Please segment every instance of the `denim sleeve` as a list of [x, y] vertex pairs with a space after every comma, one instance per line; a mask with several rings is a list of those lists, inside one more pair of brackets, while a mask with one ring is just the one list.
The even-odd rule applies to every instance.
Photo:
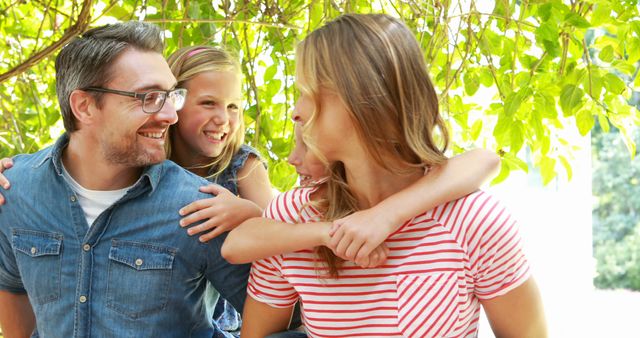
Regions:
[[2, 290], [17, 294], [22, 294], [26, 293], [20, 275], [13, 250], [12, 249], [11, 243], [9, 238], [7, 238], [7, 233], [0, 231], [0, 290]]
[[207, 263], [205, 274], [206, 277], [220, 294], [220, 296], [230, 302], [234, 308], [239, 310], [243, 309], [246, 293], [247, 283], [251, 265], [249, 264], [231, 264], [224, 259], [221, 254], [221, 247], [228, 233], [224, 233], [210, 241], [207, 245], [207, 251], [206, 255]]

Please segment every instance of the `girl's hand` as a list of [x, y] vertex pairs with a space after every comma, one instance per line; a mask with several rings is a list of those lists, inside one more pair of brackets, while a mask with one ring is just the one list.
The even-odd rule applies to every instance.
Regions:
[[363, 268], [374, 268], [379, 266], [383, 264], [386, 260], [389, 254], [389, 250], [387, 246], [383, 243], [375, 248], [370, 254], [366, 256], [362, 259], [356, 259], [355, 262], [358, 265]]
[[180, 215], [184, 216], [180, 222], [180, 227], [187, 227], [195, 222], [206, 220], [202, 223], [192, 227], [187, 230], [189, 235], [193, 235], [206, 232], [199, 237], [200, 242], [206, 242], [227, 231], [230, 231], [248, 218], [261, 216], [262, 212], [261, 208], [254, 203], [234, 195], [226, 189], [216, 184], [200, 187], [201, 192], [209, 193], [215, 195], [214, 197], [196, 201], [186, 206], [179, 211]]
[[[4, 159], [0, 159], [0, 185], [3, 189], [8, 190], [10, 187], [10, 183], [6, 177], [2, 174], [5, 170], [10, 168], [13, 166], [13, 162], [11, 158], [2, 158]], [[4, 204], [5, 200], [4, 196], [0, 193], [0, 205]]]
[[[377, 208], [375, 207], [370, 209], [359, 211], [340, 219], [334, 221], [333, 226], [330, 232], [331, 239], [329, 246], [337, 255], [347, 260], [353, 261], [362, 266], [361, 262], [371, 267], [371, 261], [367, 261], [369, 255], [385, 241], [390, 234], [398, 228], [398, 223], [386, 212], [379, 213]], [[382, 253], [378, 250], [378, 254]]]

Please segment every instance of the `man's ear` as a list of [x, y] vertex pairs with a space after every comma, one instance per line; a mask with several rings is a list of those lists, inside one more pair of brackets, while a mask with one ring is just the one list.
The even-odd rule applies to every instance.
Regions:
[[69, 99], [70, 106], [74, 116], [80, 124], [92, 124], [94, 118], [97, 112], [97, 106], [95, 97], [89, 93], [85, 91], [81, 90], [75, 90], [71, 92]]

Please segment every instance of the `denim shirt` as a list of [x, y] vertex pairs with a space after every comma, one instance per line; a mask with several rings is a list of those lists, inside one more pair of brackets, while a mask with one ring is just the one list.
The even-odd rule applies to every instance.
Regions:
[[40, 337], [211, 337], [213, 331], [209, 320], [206, 316], [203, 296], [207, 280], [237, 308], [242, 309], [250, 265], [231, 265], [222, 258], [220, 252], [226, 233], [205, 244], [199, 242], [197, 236], [191, 237], [178, 224], [180, 217], [177, 211], [189, 202], [209, 196], [197, 190], [207, 182], [169, 161], [147, 167], [138, 181], [122, 198], [102, 213], [90, 228], [74, 193], [61, 175], [61, 152], [68, 142], [66, 134], [54, 146], [31, 155], [21, 155], [14, 158], [14, 168], [5, 173], [13, 187], [4, 193], [8, 202], [0, 208], [0, 289], [15, 293], [27, 293], [36, 317], [37, 330]]

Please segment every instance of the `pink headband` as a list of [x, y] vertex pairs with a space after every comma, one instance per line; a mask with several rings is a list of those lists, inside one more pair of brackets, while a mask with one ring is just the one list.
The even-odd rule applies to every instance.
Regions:
[[193, 56], [205, 50], [207, 50], [207, 48], [198, 48], [196, 49], [195, 49], [188, 53], [187, 56], [188, 58]]

